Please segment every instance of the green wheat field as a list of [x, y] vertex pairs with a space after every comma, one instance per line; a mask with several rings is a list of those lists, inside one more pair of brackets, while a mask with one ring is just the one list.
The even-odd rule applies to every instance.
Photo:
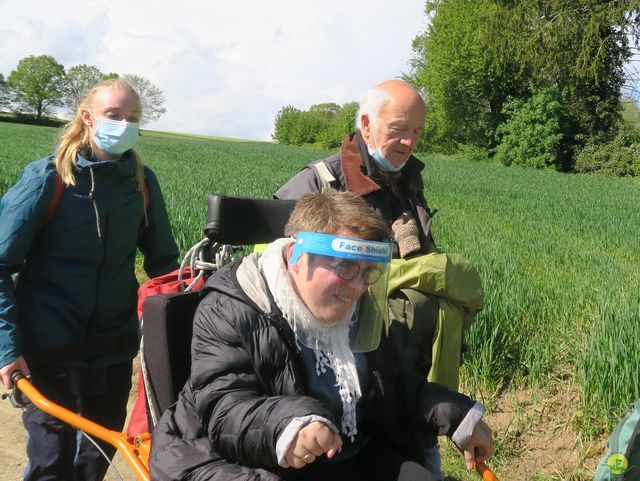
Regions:
[[[476, 265], [484, 282], [486, 304], [465, 339], [469, 345], [463, 370], [464, 387], [469, 391], [490, 393], [512, 383], [541, 390], [554, 383], [572, 382], [578, 386], [579, 395], [574, 422], [580, 432], [601, 434], [607, 429], [606, 414], [611, 406], [626, 406], [640, 396], [640, 184], [637, 180], [530, 170], [449, 158], [417, 155], [427, 164], [424, 172], [425, 194], [432, 208], [438, 209], [433, 228], [436, 241], [443, 251], [462, 253]], [[206, 218], [206, 194], [214, 193], [266, 198], [310, 160], [329, 155], [328, 151], [255, 142], [144, 131], [138, 149], [145, 163], [154, 169], [161, 183], [175, 235], [182, 253], [199, 240]], [[0, 195], [10, 188], [26, 163], [52, 153], [59, 130], [55, 128], [0, 123]]]

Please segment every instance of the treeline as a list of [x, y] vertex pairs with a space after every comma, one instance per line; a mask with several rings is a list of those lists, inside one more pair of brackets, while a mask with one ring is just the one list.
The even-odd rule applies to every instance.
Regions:
[[[534, 2], [527, 0], [426, 0], [427, 28], [414, 38], [410, 72], [402, 77], [424, 93], [428, 111], [424, 130], [418, 150], [426, 152], [458, 153], [461, 157], [567, 172], [600, 172], [622, 176], [638, 176], [640, 172], [640, 134], [637, 127], [638, 107], [636, 102], [638, 74], [629, 63], [639, 42], [640, 24], [640, 0], [542, 0]], [[306, 119], [298, 125], [297, 143], [304, 142], [307, 126]], [[276, 116], [276, 130], [283, 114], [296, 109], [287, 106]], [[288, 137], [274, 135], [274, 140], [290, 144]], [[310, 134], [311, 143], [323, 143]]]
[[325, 148], [335, 148], [340, 146], [344, 137], [355, 129], [355, 118], [359, 106], [357, 102], [349, 102], [341, 106], [335, 103], [324, 103], [312, 105], [307, 111], [300, 110], [292, 106], [283, 107], [276, 115], [274, 129], [272, 136], [273, 140], [283, 144], [292, 145], [314, 145]]
[[157, 119], [166, 112], [164, 92], [145, 77], [134, 74], [103, 73], [95, 66], [83, 64], [66, 68], [51, 56], [47, 55], [35, 56], [31, 55], [21, 59], [14, 70], [5, 78], [0, 72], [0, 110], [9, 110], [23, 117], [27, 115], [32, 116], [39, 122], [44, 121], [43, 116], [55, 114], [59, 108], [64, 108], [69, 115], [73, 115], [85, 93], [94, 85], [103, 80], [113, 78], [121, 78], [131, 83], [140, 96], [142, 107], [142, 115], [140, 123], [144, 125], [153, 120]]

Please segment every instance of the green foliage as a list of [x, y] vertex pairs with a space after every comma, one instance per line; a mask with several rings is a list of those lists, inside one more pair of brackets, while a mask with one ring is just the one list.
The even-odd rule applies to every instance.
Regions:
[[332, 149], [340, 146], [345, 135], [355, 130], [355, 116], [358, 109], [358, 102], [350, 102], [340, 106], [335, 103], [325, 103], [312, 105], [308, 111], [303, 111], [291, 106], [285, 106], [277, 113], [274, 124], [273, 140], [286, 145], [315, 145], [325, 148]]
[[323, 103], [311, 105], [309, 109], [310, 112], [326, 113], [330, 116], [335, 115], [340, 111], [340, 106], [335, 103], [331, 102], [329, 103]]
[[511, 68], [500, 72], [496, 69], [486, 44], [492, 41], [493, 33], [490, 29], [490, 19], [500, 7], [493, 0], [479, 0], [475, 2], [464, 0], [448, 0], [444, 1], [427, 1], [426, 10], [431, 17], [431, 21], [425, 32], [413, 40], [412, 74], [407, 79], [418, 88], [425, 88], [427, 95], [428, 113], [423, 136], [427, 145], [452, 152], [457, 144], [467, 144], [491, 149], [494, 145], [494, 130], [502, 120], [501, 105], [508, 95], [518, 95], [523, 89], [521, 84], [514, 81]]
[[31, 55], [20, 60], [16, 68], [9, 75], [7, 82], [14, 96], [15, 101], [19, 107], [19, 111], [25, 111], [29, 113], [35, 113], [37, 118], [41, 118], [43, 114], [51, 112], [52, 108], [61, 105], [63, 83], [65, 74], [63, 66], [56, 61], [53, 57], [46, 55], [35, 56]]
[[162, 116], [166, 111], [165, 103], [166, 99], [163, 91], [148, 79], [142, 76], [134, 74], [124, 74], [121, 78], [129, 82], [134, 88], [140, 97], [142, 114], [140, 121], [141, 126], [147, 125], [151, 121], [156, 120]]
[[626, 98], [622, 100], [622, 117], [625, 122], [635, 128], [640, 129], [640, 108], [637, 101], [633, 98]]
[[576, 154], [575, 172], [592, 172], [620, 176], [640, 176], [640, 130], [630, 126], [622, 126], [616, 136], [610, 141], [601, 141], [595, 140], [589, 143]]
[[506, 1], [502, 0], [427, 0], [425, 12], [431, 17], [426, 31], [415, 38], [413, 48], [412, 71], [408, 78], [415, 86], [426, 88], [429, 110], [423, 144], [451, 150], [461, 143], [492, 149], [497, 145], [496, 133], [498, 126], [505, 121], [504, 105], [508, 98], [524, 100], [531, 98], [533, 91], [557, 86], [563, 108], [562, 139], [558, 151], [557, 169], [568, 170], [572, 168], [574, 155], [589, 139], [606, 135], [617, 128], [620, 108], [620, 89], [625, 79], [624, 65], [631, 57], [630, 41], [638, 43], [640, 0], [621, 1], [579, 0]]
[[489, 161], [490, 157], [489, 151], [487, 149], [469, 144], [460, 144], [456, 146], [455, 153], [451, 157], [452, 159], [463, 160], [467, 160], [476, 162], [485, 161]]
[[2, 73], [0, 73], [0, 108], [3, 108], [9, 105], [9, 95], [7, 83]]
[[321, 118], [316, 115], [305, 115], [308, 114], [292, 106], [285, 106], [277, 113], [272, 138], [280, 144], [301, 146], [301, 145], [314, 143], [317, 135], [320, 130], [320, 126], [317, 121]]
[[504, 103], [503, 111], [508, 119], [497, 127], [497, 134], [500, 141], [496, 151], [496, 160], [505, 165], [517, 165], [538, 168], [555, 168], [559, 161], [559, 150], [562, 138], [561, 125], [562, 108], [559, 98], [559, 94], [556, 88], [546, 88], [534, 93], [531, 98], [524, 100], [513, 98]]
[[334, 149], [340, 147], [345, 136], [350, 133], [355, 131], [355, 119], [359, 106], [358, 102], [353, 101], [342, 105], [339, 109], [332, 117], [328, 119], [328, 123], [318, 136], [316, 142], [321, 148]]
[[79, 104], [89, 90], [96, 84], [104, 79], [105, 75], [96, 67], [91, 65], [81, 64], [68, 69], [65, 76], [63, 86], [63, 91], [64, 103], [67, 108], [69, 113], [73, 115], [77, 109]]

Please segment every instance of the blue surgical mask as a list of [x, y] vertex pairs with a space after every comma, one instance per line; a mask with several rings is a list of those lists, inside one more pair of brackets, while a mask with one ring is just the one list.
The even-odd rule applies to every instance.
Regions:
[[93, 134], [93, 139], [99, 149], [109, 154], [116, 155], [120, 155], [132, 148], [139, 138], [139, 130], [137, 122], [118, 121], [105, 118], [98, 118], [92, 114], [96, 120], [97, 124]]
[[[379, 146], [374, 149], [370, 146], [367, 146], [369, 154], [373, 158], [376, 163], [383, 171], [392, 172], [397, 172], [401, 170], [406, 163], [406, 161], [397, 167], [392, 164], [384, 155], [381, 150]], [[374, 128], [373, 124], [371, 124], [371, 131], [374, 141], [377, 146], [377, 140], [375, 139]]]

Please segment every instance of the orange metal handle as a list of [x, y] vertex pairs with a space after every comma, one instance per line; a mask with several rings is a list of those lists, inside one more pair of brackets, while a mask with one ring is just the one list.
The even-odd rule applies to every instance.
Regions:
[[475, 462], [475, 468], [479, 475], [482, 477], [483, 481], [499, 481], [493, 472], [488, 468], [484, 462]]
[[123, 433], [109, 430], [97, 424], [50, 401], [42, 395], [22, 373], [17, 372], [12, 374], [12, 379], [17, 388], [28, 397], [31, 402], [44, 412], [71, 425], [72, 426], [114, 446], [126, 460], [135, 473], [139, 481], [150, 481], [150, 477], [148, 469], [138, 455], [138, 452]]

